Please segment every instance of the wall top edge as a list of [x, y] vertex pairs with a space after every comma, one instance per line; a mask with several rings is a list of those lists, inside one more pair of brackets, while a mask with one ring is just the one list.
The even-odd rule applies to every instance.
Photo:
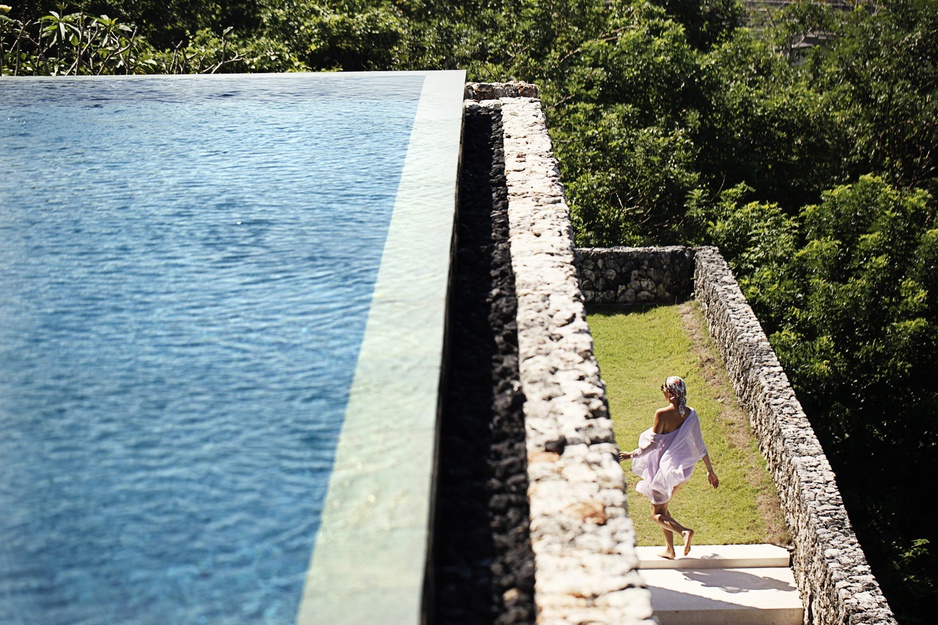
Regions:
[[471, 82], [467, 82], [465, 86], [464, 95], [465, 99], [478, 101], [498, 99], [508, 97], [520, 97], [539, 98], [539, 90], [537, 86], [526, 82], [495, 82], [491, 83]]
[[577, 247], [575, 251], [585, 253], [597, 253], [616, 252], [620, 253], [643, 252], [679, 252], [690, 251], [694, 252], [705, 251], [713, 251], [718, 253], [718, 248], [711, 246], [694, 246], [672, 245], [670, 246], [638, 246], [634, 247], [628, 246], [596, 247]]

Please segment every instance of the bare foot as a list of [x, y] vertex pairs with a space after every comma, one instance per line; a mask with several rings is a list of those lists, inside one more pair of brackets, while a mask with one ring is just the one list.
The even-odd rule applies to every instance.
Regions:
[[672, 560], [676, 557], [673, 548], [666, 548], [666, 550], [658, 554], [661, 558]]
[[694, 534], [694, 530], [688, 529], [681, 533], [684, 543], [684, 555], [686, 556], [690, 554], [691, 548], [691, 542]]

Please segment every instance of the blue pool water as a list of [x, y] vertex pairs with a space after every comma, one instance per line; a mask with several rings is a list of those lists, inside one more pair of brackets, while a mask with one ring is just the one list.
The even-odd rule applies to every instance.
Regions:
[[292, 624], [303, 585], [340, 427], [423, 80], [421, 75], [307, 75], [3, 80], [0, 101], [0, 624]]

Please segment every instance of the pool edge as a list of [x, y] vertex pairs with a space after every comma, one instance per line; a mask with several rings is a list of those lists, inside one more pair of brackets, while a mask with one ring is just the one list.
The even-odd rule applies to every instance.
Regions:
[[[314, 549], [296, 621], [298, 625], [318, 623], [420, 623], [423, 619], [424, 590], [429, 562], [440, 381], [443, 358], [446, 305], [452, 251], [465, 77], [465, 71], [426, 72], [364, 337]], [[433, 204], [433, 211], [415, 211], [417, 197]], [[391, 385], [407, 392], [385, 393]]]

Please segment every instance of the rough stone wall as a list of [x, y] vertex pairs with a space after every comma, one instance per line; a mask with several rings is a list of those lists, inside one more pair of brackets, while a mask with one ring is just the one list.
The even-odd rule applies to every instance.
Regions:
[[616, 247], [612, 248], [581, 248], [576, 250], [576, 263], [582, 292], [586, 301], [596, 304], [620, 304], [673, 303], [687, 299], [690, 295], [694, 268], [694, 250], [684, 247], [645, 248]]
[[[896, 621], [870, 569], [851, 526], [827, 458], [769, 342], [724, 259], [715, 248], [618, 248], [577, 250], [577, 260], [587, 304], [629, 304], [647, 301], [667, 302], [673, 293], [691, 292], [687, 266], [693, 267], [693, 295], [700, 305], [741, 403], [746, 409], [780, 496], [794, 545], [792, 566], [805, 606], [805, 623], [813, 625], [868, 624], [893, 625]], [[643, 269], [638, 282], [660, 280], [655, 287], [641, 287], [645, 297], [623, 297], [636, 281], [636, 265]], [[682, 276], [689, 283], [677, 289], [669, 276]], [[673, 259], [678, 264], [670, 273], [661, 265]], [[632, 253], [634, 260], [623, 258]]]
[[537, 98], [539, 94], [536, 86], [531, 84], [520, 82], [514, 83], [467, 83], [464, 96], [466, 100], [475, 101], [497, 100], [503, 98], [511, 98], [520, 97]]
[[[593, 351], [574, 264], [574, 250], [569, 214], [540, 103], [535, 97], [502, 97], [496, 100], [482, 100], [479, 105], [501, 111], [504, 134], [505, 169], [509, 203], [510, 246], [518, 306], [518, 332], [521, 391], [526, 398], [524, 406], [530, 510], [530, 537], [535, 559], [535, 600], [539, 625], [624, 624], [653, 623], [650, 595], [637, 571], [634, 528], [627, 514], [625, 479], [619, 463], [603, 385]], [[467, 98], [477, 95], [515, 93], [501, 85], [468, 85]]]
[[696, 249], [695, 296], [707, 320], [710, 332], [719, 349], [739, 399], [750, 415], [752, 425], [780, 495], [794, 544], [793, 568], [805, 605], [805, 622], [823, 625], [895, 624], [895, 619], [868, 564], [850, 523], [828, 461], [775, 353], [725, 261], [715, 248]]

